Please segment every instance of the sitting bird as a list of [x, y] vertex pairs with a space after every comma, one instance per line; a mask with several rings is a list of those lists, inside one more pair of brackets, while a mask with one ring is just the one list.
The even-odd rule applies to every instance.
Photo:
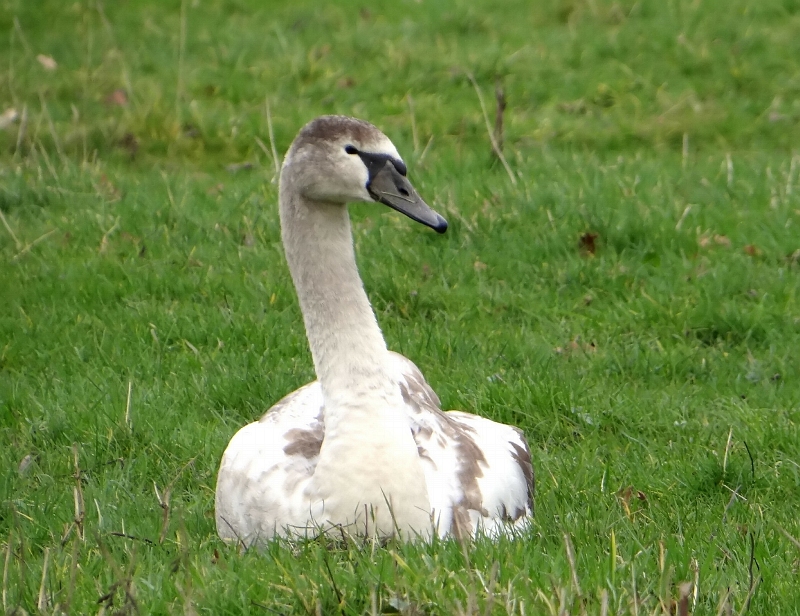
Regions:
[[448, 223], [424, 202], [407, 178], [407, 168], [391, 141], [377, 127], [355, 118], [323, 115], [304, 126], [289, 148], [280, 175], [279, 204], [282, 240], [291, 276], [297, 293], [318, 380], [304, 386], [278, 401], [261, 419], [240, 429], [232, 438], [221, 460], [216, 489], [216, 526], [222, 539], [248, 546], [278, 537], [311, 537], [332, 528], [356, 536], [386, 538], [399, 535], [404, 539], [429, 539], [432, 535], [466, 537], [481, 532], [494, 536], [509, 528], [525, 528], [533, 513], [534, 476], [528, 444], [520, 429], [461, 411], [442, 412], [439, 399], [412, 361], [388, 350], [357, 269], [347, 203], [363, 201], [381, 203], [438, 232], [445, 233]]

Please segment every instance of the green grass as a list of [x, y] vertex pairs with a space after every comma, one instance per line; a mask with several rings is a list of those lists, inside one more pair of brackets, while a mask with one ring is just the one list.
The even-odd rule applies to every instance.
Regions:
[[[799, 548], [800, 471], [800, 1], [789, 0], [463, 2], [285, 3], [238, 0], [115, 3], [6, 0], [0, 10], [0, 103], [25, 117], [0, 132], [0, 497], [3, 609], [8, 613], [208, 613], [600, 614], [675, 614], [681, 582], [692, 582], [689, 607], [695, 613], [800, 614]], [[232, 433], [314, 375], [297, 304], [281, 251], [266, 105], [281, 154], [302, 124], [323, 112], [357, 115], [382, 127], [405, 156], [416, 188], [452, 225], [441, 237], [375, 205], [351, 207], [362, 275], [390, 346], [416, 361], [448, 407], [468, 410], [523, 427], [531, 443], [538, 480], [533, 532], [513, 541], [376, 546], [275, 543], [263, 552], [239, 553], [215, 538], [212, 504], [217, 464]], [[493, 158], [471, 75], [481, 88], [493, 123], [495, 84], [506, 90], [505, 153], [517, 184]], [[578, 247], [584, 233], [597, 233], [595, 254]], [[35, 57], [51, 56], [59, 66], [48, 72]]]

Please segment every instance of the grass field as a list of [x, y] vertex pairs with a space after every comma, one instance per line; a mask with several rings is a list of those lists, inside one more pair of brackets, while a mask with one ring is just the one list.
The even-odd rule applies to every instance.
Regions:
[[[4, 0], [0, 12], [0, 112], [11, 108], [0, 135], [0, 531], [3, 610], [8, 614], [337, 614], [800, 614], [800, 0], [593, 0], [289, 3], [250, 0], [102, 1]], [[396, 142], [419, 192], [452, 224], [442, 237], [376, 205], [351, 207], [362, 276], [390, 346], [417, 362], [448, 408], [460, 408], [523, 427], [531, 444], [537, 479], [535, 528], [517, 540], [376, 545], [276, 544], [243, 554], [217, 540], [212, 512], [216, 469], [229, 437], [286, 393], [315, 378], [297, 304], [280, 245], [273, 146], [281, 156], [302, 124], [322, 113], [345, 113], [375, 122]], [[489, 125], [495, 123], [495, 88], [505, 91], [504, 150], [509, 172], [493, 155], [477, 89], [481, 91]]]

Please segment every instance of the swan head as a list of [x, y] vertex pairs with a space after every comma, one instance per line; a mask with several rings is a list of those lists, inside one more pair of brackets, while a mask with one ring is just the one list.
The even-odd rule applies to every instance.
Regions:
[[287, 153], [281, 173], [281, 187], [288, 183], [304, 197], [315, 202], [338, 204], [361, 201], [382, 203], [441, 233], [447, 230], [447, 222], [424, 202], [407, 178], [407, 168], [392, 142], [376, 127], [364, 121], [344, 116], [321, 116], [308, 123], [298, 134]]

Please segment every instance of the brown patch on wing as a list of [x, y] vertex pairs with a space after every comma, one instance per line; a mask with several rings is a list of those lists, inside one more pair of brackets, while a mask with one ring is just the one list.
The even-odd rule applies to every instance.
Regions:
[[515, 522], [519, 519], [524, 516], [526, 512], [525, 508], [514, 508], [510, 513], [504, 504], [501, 504], [499, 513], [499, 517], [506, 523], [511, 523]]
[[525, 437], [520, 434], [524, 447], [511, 441], [510, 443], [515, 452], [511, 454], [519, 466], [525, 478], [527, 489], [527, 501], [532, 513], [534, 508], [535, 476], [530, 453]]
[[310, 430], [292, 429], [286, 433], [285, 437], [289, 442], [284, 448], [284, 453], [289, 456], [294, 455], [300, 455], [308, 459], [311, 459], [319, 455], [323, 440], [322, 435], [314, 431]]
[[[501, 504], [498, 512], [500, 519], [506, 522], [514, 522], [520, 516], [515, 514], [519, 513], [516, 509], [513, 515], [509, 515], [505, 504]], [[516, 517], [512, 516], [516, 515]]]
[[472, 534], [472, 528], [471, 519], [468, 511], [466, 507], [459, 505], [453, 506], [452, 530], [452, 534], [458, 539], [469, 538]]
[[437, 395], [427, 383], [419, 370], [411, 364], [408, 371], [403, 373], [408, 387], [407, 391], [410, 396], [418, 399], [425, 405], [432, 408], [440, 410], [442, 406]]
[[489, 516], [488, 512], [483, 506], [482, 495], [477, 480], [483, 476], [482, 464], [486, 465], [486, 459], [482, 451], [477, 445], [472, 437], [467, 432], [474, 432], [474, 428], [456, 422], [449, 418], [445, 418], [449, 420], [451, 434], [447, 434], [453, 439], [456, 450], [457, 459], [460, 463], [457, 473], [457, 479], [463, 491], [463, 495], [458, 505], [478, 511], [484, 516]]
[[[433, 391], [424, 381], [421, 374], [417, 370], [417, 375], [405, 373], [406, 383], [400, 383], [400, 389], [404, 402], [418, 414], [425, 412], [431, 415], [431, 420], [436, 421], [441, 434], [437, 434], [437, 442], [440, 447], [446, 446], [445, 436], [454, 448], [459, 465], [456, 472], [456, 479], [461, 489], [462, 496], [454, 507], [454, 529], [459, 523], [468, 525], [460, 530], [453, 530], [456, 535], [470, 527], [469, 509], [475, 510], [486, 516], [490, 515], [483, 505], [483, 499], [477, 480], [483, 476], [481, 465], [487, 464], [486, 458], [472, 436], [476, 431], [472, 426], [462, 423], [442, 412], [439, 407], [439, 399]], [[412, 429], [421, 457], [429, 456], [421, 441], [431, 439], [434, 429], [428, 424], [415, 423], [416, 430]], [[414, 388], [413, 394], [408, 388], [412, 383]]]
[[404, 403], [413, 409], [417, 413], [421, 412], [422, 410], [416, 400], [411, 397], [408, 387], [403, 382], [399, 386]]
[[295, 428], [286, 432], [285, 437], [287, 443], [284, 447], [284, 453], [288, 456], [299, 455], [309, 460], [318, 457], [324, 437], [324, 426], [322, 412], [320, 408], [320, 412], [315, 421], [308, 429]]
[[433, 465], [434, 470], [437, 468], [435, 463], [428, 452], [426, 448], [421, 445], [417, 446], [418, 455], [421, 459], [425, 459], [429, 461], [430, 464]]
[[[442, 412], [439, 398], [427, 383], [419, 370], [411, 362], [403, 372], [404, 382], [400, 382], [400, 390], [404, 401], [415, 414], [426, 414], [430, 417], [423, 422], [413, 422], [412, 431], [416, 440], [420, 457], [430, 458], [423, 444], [436, 433], [436, 441], [439, 447], [453, 446], [458, 463], [456, 478], [462, 496], [453, 506], [452, 532], [456, 537], [471, 535], [472, 525], [469, 510], [475, 510], [485, 517], [490, 516], [483, 504], [483, 497], [477, 480], [484, 476], [483, 468], [488, 462], [473, 436], [477, 430], [469, 424], [460, 422], [450, 414]], [[513, 522], [526, 512], [514, 510], [509, 517]]]

